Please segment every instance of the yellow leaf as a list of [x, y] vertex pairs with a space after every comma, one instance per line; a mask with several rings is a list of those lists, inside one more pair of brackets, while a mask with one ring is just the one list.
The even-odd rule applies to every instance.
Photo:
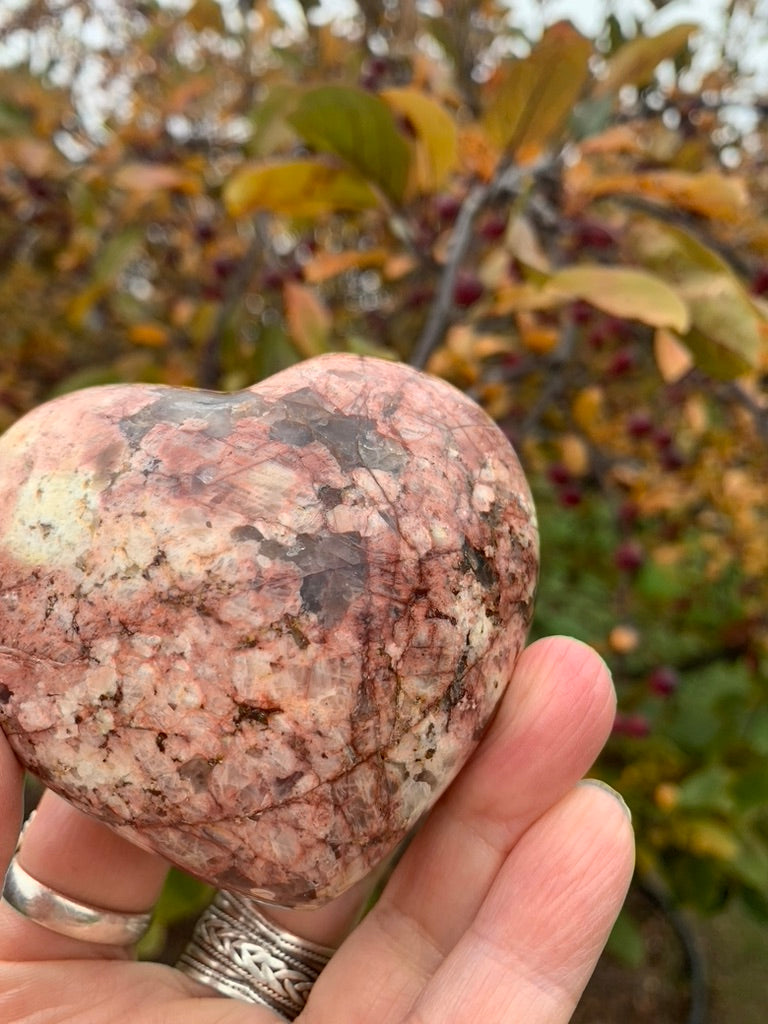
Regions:
[[740, 852], [740, 845], [734, 833], [725, 827], [710, 821], [687, 822], [684, 828], [685, 836], [684, 842], [688, 850], [700, 856], [707, 856], [726, 862], [732, 862]]
[[698, 24], [687, 23], [674, 26], [654, 37], [639, 37], [624, 44], [608, 61], [606, 73], [596, 86], [593, 93], [595, 97], [604, 96], [618, 91], [621, 86], [631, 84], [641, 87], [651, 82], [655, 70], [660, 63], [675, 56], [687, 43], [691, 34], [700, 28]]
[[507, 228], [505, 243], [507, 250], [518, 260], [525, 265], [548, 275], [551, 270], [549, 257], [541, 243], [530, 219], [522, 214], [512, 217]]
[[512, 61], [490, 87], [490, 101], [485, 109], [483, 124], [491, 140], [501, 149], [516, 154], [521, 162], [531, 161], [552, 144], [556, 144], [588, 77], [592, 44], [565, 21], [548, 28], [528, 58]]
[[414, 88], [398, 88], [384, 91], [380, 95], [394, 111], [409, 122], [416, 136], [416, 157], [412, 172], [415, 191], [428, 193], [439, 189], [458, 165], [458, 131], [454, 120], [445, 108], [433, 98]]
[[131, 163], [123, 166], [117, 171], [113, 179], [114, 185], [122, 190], [138, 193], [148, 193], [170, 191], [175, 191], [187, 194], [197, 194], [202, 190], [199, 178], [183, 168], [172, 165], [145, 163]]
[[581, 299], [612, 316], [638, 320], [651, 326], [672, 328], [682, 332], [689, 327], [689, 313], [686, 305], [677, 293], [659, 277], [646, 271], [619, 267], [609, 267], [599, 264], [581, 264], [556, 271], [543, 290], [561, 294], [566, 299]]
[[284, 299], [287, 322], [291, 339], [302, 357], [310, 358], [329, 351], [328, 343], [332, 320], [330, 312], [313, 290], [297, 282], [288, 281], [284, 286]]
[[301, 159], [258, 163], [243, 167], [231, 177], [224, 189], [224, 199], [229, 213], [236, 218], [259, 210], [300, 218], [313, 217], [336, 210], [363, 210], [377, 205], [378, 200], [371, 186], [354, 172], [321, 160]]
[[731, 379], [759, 365], [765, 348], [759, 329], [760, 318], [746, 290], [721, 257], [687, 232], [651, 218], [640, 218], [633, 223], [626, 235], [627, 248], [634, 258], [670, 281], [690, 309], [691, 325], [682, 340], [692, 353], [697, 366], [714, 377]]
[[572, 403], [572, 414], [574, 422], [582, 429], [587, 436], [592, 436], [602, 417], [604, 395], [602, 389], [594, 384], [584, 388], [577, 392]]
[[587, 446], [581, 437], [573, 433], [566, 433], [559, 440], [560, 460], [572, 477], [583, 477], [590, 470], [590, 458]]
[[673, 383], [683, 378], [694, 367], [694, 360], [690, 351], [674, 332], [664, 329], [660, 329], [655, 332], [654, 343], [654, 357], [662, 379], [667, 383]]
[[206, 30], [212, 30], [218, 33], [225, 29], [221, 6], [214, 0], [197, 0], [185, 16], [185, 22], [198, 32], [202, 32]]
[[388, 250], [381, 248], [365, 250], [352, 250], [340, 252], [320, 252], [313, 255], [303, 267], [303, 274], [306, 281], [312, 284], [321, 283], [349, 270], [382, 265], [388, 258]]

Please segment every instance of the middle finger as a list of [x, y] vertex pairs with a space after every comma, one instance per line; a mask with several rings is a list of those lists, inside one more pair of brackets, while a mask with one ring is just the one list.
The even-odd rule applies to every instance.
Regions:
[[[533, 644], [521, 657], [502, 706], [478, 752], [440, 802], [407, 851], [376, 906], [356, 931], [352, 942], [343, 946], [315, 987], [310, 1008], [335, 1005], [334, 1024], [370, 1018], [382, 1023], [398, 1020], [473, 919], [507, 855], [524, 831], [576, 783], [593, 763], [611, 729], [616, 701], [607, 666], [589, 647], [567, 638], [555, 637]], [[317, 1010], [311, 1024], [325, 1024], [331, 1020]]]

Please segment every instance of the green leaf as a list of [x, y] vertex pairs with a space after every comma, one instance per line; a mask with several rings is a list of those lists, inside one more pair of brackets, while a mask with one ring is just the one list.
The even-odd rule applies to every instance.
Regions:
[[739, 839], [739, 849], [732, 862], [734, 874], [743, 882], [764, 895], [768, 895], [768, 845], [763, 837], [758, 836], [754, 831], [747, 829], [741, 829]]
[[729, 789], [733, 778], [733, 773], [721, 765], [713, 765], [691, 775], [682, 782], [678, 789], [677, 806], [685, 810], [708, 811], [729, 814], [733, 809], [733, 799]]
[[622, 86], [631, 84], [641, 88], [652, 81], [655, 70], [661, 62], [677, 55], [686, 45], [691, 35], [701, 27], [697, 24], [686, 23], [677, 25], [653, 37], [638, 37], [620, 47], [608, 62], [605, 76], [596, 85], [593, 95], [599, 97], [617, 92]]
[[637, 969], [644, 963], [646, 955], [645, 941], [639, 928], [627, 910], [623, 909], [617, 918], [606, 945], [606, 951], [630, 969]]
[[384, 359], [391, 361], [399, 361], [399, 356], [394, 350], [362, 336], [353, 334], [347, 337], [345, 344], [345, 350], [353, 354]]
[[579, 98], [588, 76], [592, 44], [566, 22], [560, 22], [546, 30], [541, 40], [527, 58], [513, 61], [502, 74], [501, 81], [493, 90], [483, 118], [484, 127], [493, 141], [502, 149], [517, 153], [524, 158], [535, 157], [557, 141]]
[[287, 124], [287, 117], [295, 106], [297, 99], [297, 85], [285, 83], [277, 83], [272, 85], [268, 92], [253, 109], [250, 115], [252, 133], [247, 145], [248, 155], [263, 158], [286, 148], [291, 141], [295, 142], [295, 134]]
[[355, 173], [321, 160], [297, 160], [273, 161], [247, 165], [236, 172], [225, 185], [224, 200], [229, 213], [236, 218], [260, 210], [297, 218], [311, 218], [336, 210], [362, 210], [377, 205], [377, 198], [368, 183]]
[[266, 379], [286, 369], [300, 361], [300, 356], [295, 346], [280, 324], [269, 324], [264, 326], [260, 332], [256, 351], [249, 368], [255, 382]]
[[400, 202], [405, 194], [411, 159], [410, 147], [399, 130], [393, 112], [382, 99], [361, 89], [345, 86], [321, 86], [305, 93], [288, 120], [307, 144], [320, 152], [329, 153], [341, 158], [366, 179], [376, 184], [393, 201]]
[[562, 269], [553, 274], [547, 287], [563, 292], [569, 297], [582, 299], [606, 313], [621, 318], [634, 319], [655, 327], [669, 327], [680, 332], [686, 331], [689, 325], [689, 311], [678, 293], [657, 276], [646, 271], [617, 267], [608, 267], [598, 264], [582, 264]]
[[16, 104], [5, 100], [0, 100], [0, 136], [13, 136], [26, 134], [30, 129], [32, 118], [29, 112]]
[[764, 707], [754, 711], [747, 722], [746, 731], [746, 739], [754, 752], [764, 757], [768, 757], [768, 707]]
[[738, 376], [759, 365], [762, 347], [759, 316], [746, 290], [722, 258], [684, 230], [650, 218], [641, 218], [633, 224], [627, 235], [627, 247], [634, 258], [672, 284], [687, 304], [691, 315], [691, 329], [681, 338], [695, 357], [698, 366], [713, 377], [727, 379]]
[[762, 763], [758, 768], [740, 772], [733, 781], [731, 788], [732, 794], [740, 811], [744, 812], [763, 807], [768, 807], [768, 772]]

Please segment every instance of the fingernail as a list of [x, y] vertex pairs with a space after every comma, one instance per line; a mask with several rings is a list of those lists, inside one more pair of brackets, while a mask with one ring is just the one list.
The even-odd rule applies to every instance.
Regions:
[[602, 790], [612, 796], [621, 806], [630, 822], [632, 821], [632, 814], [628, 805], [620, 793], [603, 781], [595, 778], [589, 778], [581, 781], [579, 785], [588, 786], [592, 786]]

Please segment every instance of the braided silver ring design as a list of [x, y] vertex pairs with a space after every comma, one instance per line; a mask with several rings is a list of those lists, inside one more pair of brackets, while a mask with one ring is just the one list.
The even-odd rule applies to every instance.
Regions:
[[272, 923], [259, 911], [256, 902], [246, 897], [221, 891], [198, 921], [193, 935], [176, 966], [185, 974], [227, 996], [267, 1006], [286, 1020], [293, 1021], [303, 1009], [313, 985], [335, 950], [298, 937]]

